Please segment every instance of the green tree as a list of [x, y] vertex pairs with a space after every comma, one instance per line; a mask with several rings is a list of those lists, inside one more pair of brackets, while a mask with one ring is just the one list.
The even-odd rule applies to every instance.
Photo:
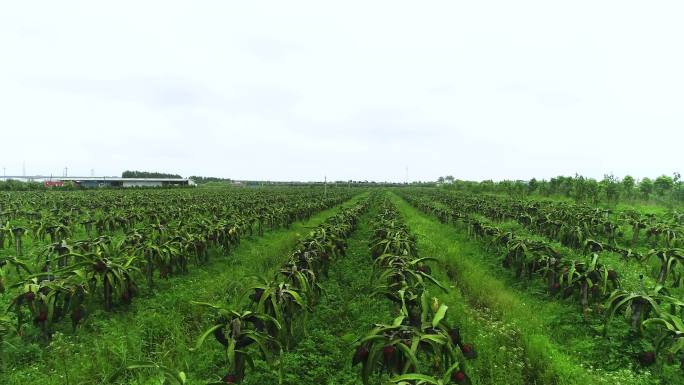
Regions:
[[644, 199], [647, 199], [653, 191], [654, 185], [653, 187], [653, 182], [650, 178], [646, 177], [640, 181], [639, 186], [639, 190], [641, 194]]
[[675, 172], [674, 175], [673, 180], [674, 184], [673, 195], [673, 199], [677, 201], [684, 201], [684, 181], [683, 183], [681, 179], [681, 175], [679, 172]]
[[520, 180], [516, 180], [514, 184], [514, 191], [516, 196], [523, 197], [526, 195], [527, 191], [527, 187], [524, 181]]
[[635, 179], [632, 176], [628, 175], [623, 178], [621, 183], [624, 194], [627, 198], [632, 198], [634, 194], [635, 185], [636, 185]]
[[491, 192], [494, 190], [495, 184], [491, 179], [487, 180], [484, 180], [479, 183], [479, 191], [476, 192]]
[[672, 190], [674, 186], [674, 180], [670, 177], [665, 175], [661, 175], [654, 181], [653, 186], [655, 193], [659, 196], [663, 196]]
[[579, 202], [583, 201], [587, 198], [586, 179], [580, 175], [576, 174], [572, 184], [572, 189], [571, 194], [575, 200], [575, 201]]
[[606, 199], [610, 202], [617, 202], [620, 194], [620, 190], [618, 182], [614, 175], [610, 175], [606, 174], [600, 184], [604, 191], [606, 196]]
[[590, 178], [586, 180], [585, 186], [587, 195], [593, 204], [597, 204], [599, 200], [600, 195], [600, 191], [599, 184], [595, 179]]
[[133, 171], [127, 170], [122, 173], [122, 178], [156, 178], [173, 179], [175, 178], [180, 179], [181, 175], [156, 172], [138, 171]]

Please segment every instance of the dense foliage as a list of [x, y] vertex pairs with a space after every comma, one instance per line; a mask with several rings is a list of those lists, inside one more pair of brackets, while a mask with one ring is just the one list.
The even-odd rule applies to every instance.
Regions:
[[35, 182], [24, 182], [16, 180], [10, 180], [4, 181], [0, 181], [0, 191], [28, 191], [45, 190], [46, 188], [43, 183]]
[[188, 178], [197, 184], [203, 184], [213, 182], [219, 182], [230, 183], [232, 179], [226, 178], [214, 177], [192, 176]]
[[238, 245], [244, 235], [263, 234], [264, 230], [288, 225], [294, 221], [306, 218], [315, 212], [339, 203], [349, 196], [344, 193], [323, 195], [321, 191], [205, 191], [200, 193], [176, 190], [142, 192], [116, 191], [46, 193], [7, 193], [0, 196], [0, 288], [4, 302], [9, 299], [9, 313], [2, 319], [15, 319], [13, 330], [28, 339], [36, 331], [40, 333], [37, 337], [48, 341], [54, 330], [63, 328], [62, 321], [69, 317], [74, 331], [97, 306], [109, 311], [128, 304], [145, 288], [153, 291], [155, 280], [186, 273], [191, 265], [200, 266], [207, 263], [211, 254], [226, 254]]
[[[519, 280], [542, 279], [546, 282], [548, 294], [553, 298], [575, 299], [580, 303], [584, 318], [596, 314], [605, 318], [605, 334], [612, 327], [616, 327], [613, 321], [618, 314], [623, 314], [633, 335], [628, 336], [635, 345], [648, 347], [636, 357], [642, 365], [649, 366], [662, 359], [662, 364], [678, 365], [684, 358], [684, 306], [682, 281], [684, 260], [684, 250], [681, 238], [684, 233], [684, 215], [674, 211], [661, 216], [643, 215], [634, 211], [613, 212], [584, 205], [550, 201], [530, 201], [486, 195], [419, 190], [403, 194], [408, 201], [446, 223], [463, 223], [472, 236], [485, 242], [494, 250], [502, 254], [501, 261], [502, 266], [513, 271]], [[496, 224], [508, 220], [517, 221], [530, 234], [517, 234]], [[630, 276], [622, 277], [615, 268], [605, 262], [617, 260], [630, 265]], [[636, 272], [639, 276], [638, 282], [633, 279]], [[551, 240], [558, 242], [561, 248], [554, 244]]]
[[533, 195], [548, 197], [561, 197], [573, 199], [578, 202], [589, 202], [595, 204], [600, 202], [609, 203], [641, 201], [651, 200], [669, 205], [684, 203], [684, 184], [679, 173], [674, 173], [673, 176], [662, 175], [654, 179], [646, 177], [638, 181], [628, 175], [623, 178], [619, 179], [612, 175], [606, 175], [603, 179], [598, 180], [577, 175], [573, 177], [560, 176], [546, 180], [538, 180], [534, 178], [528, 181], [518, 180], [506, 180], [498, 182], [487, 180], [479, 182], [456, 180], [452, 177], [440, 177], [438, 182], [443, 186], [466, 192], [507, 194], [518, 197]]
[[227, 308], [219, 304], [197, 303], [216, 315], [215, 324], [206, 330], [199, 338], [197, 348], [201, 346], [206, 338], [211, 335], [225, 348], [225, 364], [226, 372], [217, 383], [239, 383], [246, 377], [248, 367], [253, 368], [257, 357], [272, 365], [279, 365], [272, 357], [296, 346], [306, 333], [306, 325], [307, 313], [313, 310], [322, 293], [320, 283], [328, 274], [329, 265], [337, 259], [345, 256], [345, 240], [355, 228], [358, 218], [367, 207], [367, 203], [363, 202], [330, 218], [299, 241], [297, 246], [275, 277], [264, 279], [250, 288], [249, 300], [244, 309], [239, 310]]
[[[214, 189], [101, 190], [0, 192], [0, 376], [11, 385], [35, 382], [113, 384], [140, 383], [189, 384], [224, 383], [305, 385], [324, 383], [383, 385], [453, 384], [534, 383], [577, 384], [581, 383], [682, 384], [680, 366], [684, 366], [684, 215], [677, 210], [640, 211], [621, 206], [607, 208], [584, 202], [489, 194], [428, 187], [375, 190], [310, 185], [306, 187]], [[529, 314], [531, 309], [548, 311], [543, 315]]]
[[122, 178], [155, 178], [174, 179], [178, 179], [183, 178], [177, 174], [163, 173], [159, 172], [137, 171], [125, 170], [127, 171], [122, 172]]
[[476, 353], [472, 345], [463, 342], [459, 328], [449, 325], [446, 318], [448, 307], [429, 295], [429, 284], [445, 289], [431, 274], [429, 263], [433, 258], [418, 256], [415, 236], [411, 234], [393, 205], [388, 201], [383, 201], [376, 221], [374, 235], [370, 243], [370, 249], [374, 265], [374, 273], [372, 279], [376, 286], [375, 294], [384, 296], [395, 304], [397, 311], [391, 324], [378, 323], [357, 345], [352, 364], [361, 364], [362, 383], [368, 385], [372, 374], [376, 372], [385, 372], [391, 375], [390, 383], [409, 384], [413, 381], [438, 384], [469, 384], [470, 380], [464, 370], [464, 360], [475, 358]]

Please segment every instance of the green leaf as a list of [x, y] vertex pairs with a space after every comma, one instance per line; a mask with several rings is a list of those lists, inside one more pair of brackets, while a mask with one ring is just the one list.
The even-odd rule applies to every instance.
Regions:
[[416, 357], [409, 347], [408, 347], [402, 343], [399, 343], [394, 346], [396, 346], [401, 350], [406, 358], [410, 361], [406, 366], [405, 369], [407, 369], [411, 366], [408, 365], [410, 363], [410, 365], [413, 366], [414, 370], [418, 371], [418, 361]]
[[196, 344], [195, 348], [191, 349], [192, 350], [196, 350], [200, 348], [206, 338], [215, 331], [225, 326], [222, 324], [217, 324], [210, 328], [205, 331], [199, 338]]
[[185, 384], [187, 380], [186, 374], [182, 371], [180, 371], [177, 376], [179, 381], [181, 384]]
[[430, 376], [422, 374], [416, 373], [412, 373], [410, 374], [405, 374], [394, 377], [389, 381], [395, 382], [406, 381], [422, 381], [426, 383], [438, 385], [440, 381]]
[[393, 320], [392, 326], [400, 326], [403, 322], [405, 318], [405, 315], [401, 315], [397, 317]]
[[438, 326], [437, 325], [444, 319], [447, 309], [448, 311], [448, 306], [444, 305], [446, 304], [441, 304], [432, 321], [432, 324], [433, 328]]

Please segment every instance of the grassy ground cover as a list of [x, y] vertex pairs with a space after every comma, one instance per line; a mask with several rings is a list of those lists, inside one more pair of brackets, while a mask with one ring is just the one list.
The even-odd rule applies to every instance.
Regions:
[[[307, 323], [307, 335], [292, 351], [283, 353], [281, 357], [282, 374], [263, 365], [261, 374], [252, 374], [246, 379], [245, 384], [265, 384], [277, 383], [280, 374], [284, 384], [300, 384], [351, 385], [360, 383], [358, 368], [352, 368], [350, 364], [355, 339], [365, 334], [374, 323], [390, 322], [399, 312], [386, 298], [369, 296], [373, 289], [373, 284], [370, 280], [372, 265], [368, 244], [372, 231], [369, 220], [374, 214], [373, 210], [361, 219], [358, 229], [349, 241], [347, 256], [336, 261], [331, 268], [329, 276], [322, 285], [326, 294], [316, 306]], [[496, 319], [486, 308], [475, 308], [468, 304], [457, 288], [452, 286], [446, 293], [440, 293], [436, 287], [430, 292], [440, 298], [441, 302], [449, 306], [449, 322], [460, 327], [467, 343], [472, 343], [481, 354], [476, 360], [468, 361], [467, 370], [475, 384], [535, 384], [534, 374], [521, 344], [520, 333], [511, 325]], [[445, 271], [435, 271], [441, 281], [449, 281]], [[376, 376], [374, 384], [382, 384], [382, 378]], [[421, 240], [421, 246], [431, 246]], [[434, 250], [430, 249], [423, 254], [428, 255]]]
[[[281, 355], [282, 378], [285, 385], [351, 385], [360, 383], [357, 368], [350, 367], [355, 340], [371, 328], [373, 323], [391, 321], [390, 303], [382, 298], [370, 295], [373, 287], [370, 281], [372, 265], [368, 244], [371, 232], [369, 221], [373, 212], [364, 215], [359, 222], [359, 226], [349, 240], [346, 256], [336, 259], [332, 265], [328, 275], [322, 282], [324, 294], [319, 303], [315, 305], [306, 325], [306, 335], [292, 350]], [[274, 384], [278, 382], [279, 373], [262, 365], [263, 372], [250, 374], [244, 383], [253, 385], [262, 384]]]

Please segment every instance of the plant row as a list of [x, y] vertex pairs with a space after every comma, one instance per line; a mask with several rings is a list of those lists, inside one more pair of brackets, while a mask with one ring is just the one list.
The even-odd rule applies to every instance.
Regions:
[[[583, 248], [588, 239], [608, 250], [615, 252], [626, 258], [641, 260], [648, 258], [648, 250], [655, 249], [681, 248], [684, 231], [684, 216], [676, 211], [666, 215], [643, 214], [633, 210], [616, 211], [594, 207], [589, 205], [545, 200], [532, 200], [516, 199], [496, 196], [459, 193], [447, 194], [440, 192], [422, 193], [432, 198], [437, 199], [448, 207], [458, 206], [462, 212], [477, 213], [499, 221], [514, 220], [527, 228], [556, 240], [571, 248]], [[446, 208], [438, 208], [434, 214], [446, 218], [454, 214]]]
[[477, 357], [473, 346], [462, 342], [459, 328], [450, 326], [447, 320], [447, 306], [434, 297], [430, 297], [429, 286], [434, 285], [445, 291], [443, 286], [431, 275], [431, 268], [427, 265], [433, 258], [419, 257], [415, 237], [409, 230], [394, 206], [386, 199], [380, 202], [380, 211], [374, 223], [374, 232], [370, 247], [374, 267], [372, 279], [376, 288], [374, 294], [384, 296], [395, 304], [397, 313], [391, 324], [376, 324], [368, 334], [359, 340], [353, 358], [353, 365], [362, 364], [360, 373], [363, 384], [367, 385], [372, 375], [386, 373], [390, 376], [390, 383], [403, 384], [467, 384], [471, 382], [464, 369], [464, 360]]
[[196, 303], [205, 307], [215, 323], [199, 337], [196, 348], [200, 347], [208, 337], [212, 336], [224, 348], [226, 373], [217, 383], [239, 383], [244, 379], [248, 368], [253, 368], [256, 358], [264, 360], [275, 368], [279, 365], [276, 356], [284, 350], [288, 350], [295, 346], [305, 333], [307, 314], [311, 311], [322, 294], [320, 282], [326, 277], [331, 263], [345, 255], [346, 241], [356, 227], [359, 217], [367, 208], [367, 202], [362, 202], [329, 218], [299, 241], [297, 245], [275, 276], [269, 279], [262, 279], [244, 293], [243, 297], [248, 295], [248, 301], [240, 300], [236, 302], [245, 306], [239, 309], [206, 303]]
[[438, 215], [439, 219], [444, 222], [457, 220], [467, 226], [468, 232], [475, 239], [485, 240], [487, 244], [502, 253], [501, 266], [512, 270], [518, 279], [539, 278], [545, 280], [550, 296], [577, 299], [581, 305], [585, 316], [589, 315], [590, 306], [604, 314], [604, 334], [608, 333], [609, 327], [616, 314], [623, 314], [633, 333], [652, 342], [653, 350], [643, 351], [638, 358], [643, 365], [654, 364], [657, 356], [662, 356], [667, 363], [679, 359], [684, 370], [684, 321], [684, 301], [670, 294], [660, 283], [651, 288], [644, 288], [643, 279], [639, 290], [629, 291], [622, 288], [617, 272], [601, 262], [600, 250], [589, 244], [590, 253], [587, 257], [575, 259], [564, 256], [546, 241], [518, 236], [510, 231], [505, 231], [472, 215], [456, 202], [448, 206], [434, 199], [413, 193], [404, 193], [404, 198], [423, 211], [431, 213], [448, 211], [450, 215]]
[[[259, 205], [259, 213], [251, 213], [247, 210], [236, 210], [231, 213], [220, 210], [221, 216], [194, 216], [174, 221], [165, 215], [129, 224], [121, 235], [103, 235], [76, 241], [67, 238], [37, 249], [33, 258], [13, 256], [0, 256], [0, 291], [10, 296], [9, 313], [0, 319], [6, 334], [16, 331], [23, 336], [27, 325], [33, 324], [47, 340], [58, 321], [70, 317], [73, 332], [88, 313], [101, 306], [107, 311], [129, 304], [139, 292], [144, 281], [149, 289], [153, 289], [156, 274], [161, 279], [188, 272], [190, 264], [198, 266], [209, 261], [211, 249], [223, 255], [238, 245], [243, 236], [262, 232], [264, 227], [288, 226], [291, 222], [341, 202], [347, 196], [339, 195], [333, 198], [309, 200], [306, 204], [298, 197], [291, 195], [286, 199], [273, 200], [268, 206]], [[263, 218], [279, 218], [264, 225]]]
[[[316, 207], [308, 202], [323, 200], [323, 192], [316, 190], [304, 192], [278, 189], [236, 191], [232, 190], [202, 191], [177, 190], [133, 192], [123, 191], [25, 193], [0, 194], [0, 256], [11, 250], [19, 257], [23, 252], [23, 245], [29, 235], [31, 244], [38, 245], [56, 244], [67, 238], [102, 236], [129, 231], [138, 225], [157, 224], [168, 226], [179, 226], [188, 221], [204, 220], [215, 220], [236, 215], [253, 217], [257, 223], [260, 232], [264, 226], [272, 227], [280, 223], [293, 222], [293, 215], [300, 219], [316, 211]], [[330, 195], [333, 200], [350, 195], [341, 191]], [[295, 213], [289, 210], [293, 204], [299, 206]]]

